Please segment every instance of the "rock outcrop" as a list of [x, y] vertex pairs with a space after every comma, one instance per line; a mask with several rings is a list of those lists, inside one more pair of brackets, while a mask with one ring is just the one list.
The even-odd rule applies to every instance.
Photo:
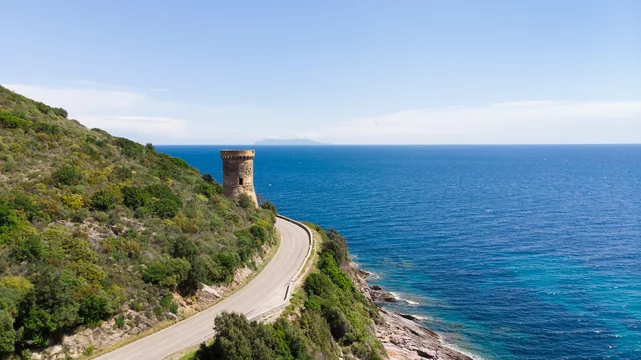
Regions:
[[413, 360], [423, 359], [446, 360], [473, 360], [469, 356], [447, 346], [438, 334], [418, 324], [418, 318], [410, 314], [403, 314], [390, 311], [381, 306], [386, 302], [395, 302], [399, 299], [393, 294], [385, 291], [379, 286], [369, 286], [366, 280], [370, 273], [366, 271], [358, 269], [354, 263], [349, 271], [357, 288], [371, 301], [379, 305], [379, 309], [382, 320], [375, 325], [376, 334], [383, 345], [390, 359], [409, 359]]

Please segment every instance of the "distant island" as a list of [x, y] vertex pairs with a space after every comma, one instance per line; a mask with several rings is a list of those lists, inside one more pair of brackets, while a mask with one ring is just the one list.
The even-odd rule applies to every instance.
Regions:
[[255, 145], [312, 145], [316, 146], [321, 145], [331, 145], [329, 144], [323, 143], [315, 141], [308, 139], [264, 139], [259, 141], [255, 142]]

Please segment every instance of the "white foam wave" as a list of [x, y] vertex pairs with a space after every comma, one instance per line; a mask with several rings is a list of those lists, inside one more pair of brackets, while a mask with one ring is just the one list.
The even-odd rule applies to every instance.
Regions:
[[421, 304], [419, 302], [404, 298], [397, 293], [394, 292], [390, 292], [390, 293], [397, 301], [402, 302], [400, 301], [407, 303], [407, 304], [416, 306]]

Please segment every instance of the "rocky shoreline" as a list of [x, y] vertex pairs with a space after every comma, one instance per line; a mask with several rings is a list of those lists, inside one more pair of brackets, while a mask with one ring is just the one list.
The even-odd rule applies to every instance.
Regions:
[[382, 304], [399, 300], [394, 295], [377, 286], [369, 286], [367, 279], [370, 273], [360, 269], [352, 263], [351, 275], [356, 286], [368, 299], [378, 305], [383, 322], [375, 325], [376, 335], [384, 346], [390, 359], [407, 359], [418, 360], [423, 359], [446, 360], [472, 360], [471, 357], [447, 346], [439, 335], [417, 323], [419, 319], [412, 315], [399, 313], [388, 310]]

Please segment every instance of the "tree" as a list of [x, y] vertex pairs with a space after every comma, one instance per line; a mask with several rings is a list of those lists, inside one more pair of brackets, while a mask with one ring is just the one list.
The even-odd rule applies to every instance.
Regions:
[[101, 320], [110, 314], [110, 300], [105, 294], [89, 294], [81, 302], [79, 310], [79, 315], [83, 318], [83, 322], [89, 326], [94, 327], [100, 324]]
[[305, 360], [310, 358], [301, 335], [293, 330], [287, 323], [282, 321], [273, 326], [253, 321], [248, 321], [244, 315], [225, 312], [215, 318], [215, 328], [217, 335], [211, 346], [202, 345], [196, 356], [199, 359], [217, 359], [228, 360], [261, 359], [267, 360], [276, 359], [290, 360], [297, 359]]
[[14, 350], [14, 346], [16, 335], [13, 325], [14, 321], [13, 317], [6, 311], [0, 310], [0, 357], [3, 357], [3, 355], [12, 353]]

